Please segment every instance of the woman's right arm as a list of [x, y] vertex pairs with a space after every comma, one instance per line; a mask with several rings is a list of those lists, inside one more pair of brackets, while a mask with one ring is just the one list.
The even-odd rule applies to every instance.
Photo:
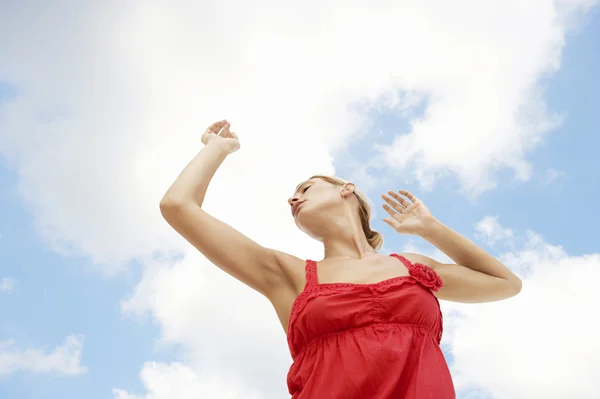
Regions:
[[239, 142], [235, 133], [229, 131], [229, 124], [225, 121], [214, 123], [204, 134], [201, 141], [206, 145], [186, 167], [167, 191], [160, 203], [160, 210], [166, 221], [180, 234], [214, 264], [240, 281], [271, 299], [274, 290], [280, 291], [283, 286], [293, 287], [291, 280], [284, 272], [283, 264], [288, 262], [294, 257], [261, 246], [225, 223], [211, 216], [201, 208], [210, 181], [218, 168], [227, 156], [239, 148]]

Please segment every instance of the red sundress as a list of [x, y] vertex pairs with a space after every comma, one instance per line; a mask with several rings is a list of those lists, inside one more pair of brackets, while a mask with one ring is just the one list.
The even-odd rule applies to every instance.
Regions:
[[443, 283], [434, 270], [422, 264], [413, 264], [401, 255], [391, 254], [408, 268], [409, 275], [393, 278], [372, 284], [335, 283], [319, 284], [315, 261], [306, 261], [306, 286], [292, 306], [288, 332], [288, 343], [293, 362], [287, 377], [288, 388], [293, 399], [455, 399], [455, 393], [449, 369], [439, 345], [442, 333], [442, 319], [438, 301], [431, 291], [438, 291]]

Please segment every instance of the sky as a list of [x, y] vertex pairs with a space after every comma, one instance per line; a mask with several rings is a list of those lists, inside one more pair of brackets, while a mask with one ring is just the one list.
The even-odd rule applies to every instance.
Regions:
[[418, 238], [397, 235], [382, 222], [380, 193], [404, 187], [421, 197], [438, 219], [493, 253], [524, 280], [523, 291], [515, 298], [491, 304], [463, 305], [443, 301], [444, 325], [443, 349], [460, 399], [600, 399], [600, 344], [597, 338], [597, 285], [600, 280], [600, 215], [595, 206], [600, 192], [599, 129], [600, 13], [595, 0], [463, 1], [339, 1], [315, 2], [214, 0], [210, 1], [56, 2], [0, 2], [0, 396], [9, 399], [289, 398], [284, 379], [291, 363], [284, 334], [268, 301], [217, 269], [174, 233], [161, 218], [157, 205], [171, 181], [201, 147], [200, 134], [210, 123], [227, 117], [241, 140], [241, 150], [228, 158], [211, 183], [204, 208], [262, 244], [305, 258], [322, 259], [322, 248], [295, 228], [286, 201], [299, 182], [314, 174], [335, 174], [352, 181], [371, 198], [374, 208], [373, 227], [385, 235], [384, 252], [416, 251], [446, 262], [445, 255]]

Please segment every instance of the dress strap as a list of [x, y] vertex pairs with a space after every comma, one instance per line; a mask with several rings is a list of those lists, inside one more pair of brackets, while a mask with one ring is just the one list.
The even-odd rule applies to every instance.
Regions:
[[317, 266], [317, 262], [316, 262], [312, 260], [307, 260], [306, 263], [305, 268], [306, 282], [305, 289], [307, 289], [315, 286], [318, 285]]
[[407, 269], [411, 277], [415, 279], [418, 283], [435, 292], [437, 292], [443, 285], [443, 281], [434, 269], [429, 266], [419, 263], [413, 263], [401, 255], [394, 253], [389, 255], [401, 261]]
[[396, 253], [393, 253], [389, 255], [401, 261], [409, 272], [409, 275], [411, 270], [414, 266], [410, 261], [403, 256]]

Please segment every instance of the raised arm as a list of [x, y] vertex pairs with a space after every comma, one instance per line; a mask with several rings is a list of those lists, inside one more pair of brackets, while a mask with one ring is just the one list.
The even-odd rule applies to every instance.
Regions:
[[214, 264], [240, 281], [271, 299], [274, 292], [286, 287], [292, 287], [291, 281], [284, 272], [282, 265], [290, 256], [261, 246], [225, 223], [213, 217], [203, 210], [202, 206], [209, 183], [218, 168], [227, 156], [239, 149], [239, 141], [235, 133], [229, 131], [229, 122], [221, 121], [210, 126], [201, 138], [205, 146], [185, 168], [167, 191], [160, 203], [160, 209], [163, 216], [170, 225]]
[[389, 190], [388, 195], [382, 195], [385, 201], [384, 208], [392, 217], [383, 220], [401, 234], [412, 234], [421, 236], [452, 259], [457, 264], [442, 264], [428, 257], [416, 254], [402, 254], [413, 263], [422, 263], [435, 269], [445, 285], [435, 294], [441, 299], [459, 302], [468, 302], [472, 303], [496, 301], [504, 299], [517, 295], [521, 289], [521, 280], [497, 259], [468, 239], [436, 220], [422, 202], [409, 192], [400, 189], [398, 193]]

